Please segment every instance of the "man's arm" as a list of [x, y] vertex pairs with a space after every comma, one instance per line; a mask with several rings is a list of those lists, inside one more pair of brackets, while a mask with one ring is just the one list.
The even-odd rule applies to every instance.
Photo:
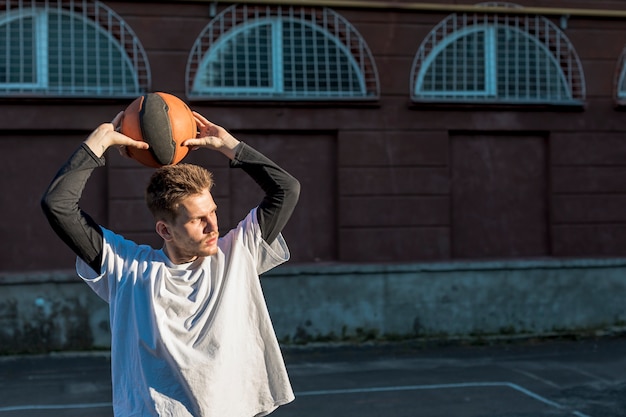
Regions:
[[78, 204], [86, 183], [94, 169], [105, 164], [103, 156], [106, 150], [112, 145], [129, 146], [144, 149], [148, 147], [146, 143], [132, 140], [132, 139], [114, 130], [124, 113], [119, 113], [112, 123], [103, 124], [93, 131], [81, 146], [60, 169], [41, 199], [41, 206], [53, 229], [68, 246], [95, 271], [99, 273], [101, 266], [103, 242], [101, 228], [89, 215], [81, 210]]
[[102, 231], [98, 224], [86, 213], [80, 209], [78, 203], [86, 183], [94, 169], [104, 165], [104, 158], [97, 158], [87, 145], [83, 144], [74, 153], [66, 163], [62, 166], [44, 194], [40, 204], [52, 228], [67, 245], [96, 272], [100, 272], [102, 256]]
[[261, 229], [263, 239], [270, 244], [279, 235], [292, 214], [299, 197], [300, 185], [297, 180], [269, 159], [251, 147], [241, 142], [235, 138], [223, 128], [212, 123], [198, 113], [194, 112], [199, 131], [198, 138], [185, 141], [183, 145], [194, 147], [206, 147], [221, 152], [231, 160], [231, 167], [241, 168], [254, 179], [257, 184], [264, 190], [265, 196], [257, 209], [257, 216]]
[[241, 143], [238, 147], [235, 159], [231, 163], [231, 167], [241, 167], [266, 193], [257, 210], [257, 216], [261, 229], [263, 239], [270, 244], [279, 235], [291, 216], [299, 198], [300, 184], [296, 179], [265, 156], [248, 145]]
[[271, 243], [279, 234], [291, 216], [300, 195], [300, 183], [288, 173], [255, 149], [241, 142], [222, 127], [212, 123], [199, 113], [193, 111], [198, 128], [198, 138], [187, 140], [182, 144], [193, 148], [200, 147], [208, 148], [222, 153], [231, 160], [231, 166], [241, 168], [256, 181], [265, 192], [265, 196], [261, 202], [257, 211], [257, 218], [261, 227], [261, 233], [266, 242]]

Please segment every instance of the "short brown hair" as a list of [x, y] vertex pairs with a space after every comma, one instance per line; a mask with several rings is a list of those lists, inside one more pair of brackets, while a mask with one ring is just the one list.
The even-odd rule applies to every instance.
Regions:
[[204, 168], [193, 164], [178, 164], [176, 165], [166, 165], [156, 170], [152, 175], [146, 190], [145, 197], [147, 205], [156, 220], [175, 221], [180, 201], [190, 195], [199, 194], [205, 190], [211, 190], [213, 184], [213, 174]]

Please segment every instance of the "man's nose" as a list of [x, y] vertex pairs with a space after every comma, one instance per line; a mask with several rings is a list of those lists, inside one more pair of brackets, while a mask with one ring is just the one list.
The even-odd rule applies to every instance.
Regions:
[[206, 222], [205, 231], [207, 233], [213, 232], [218, 230], [217, 218], [208, 218]]

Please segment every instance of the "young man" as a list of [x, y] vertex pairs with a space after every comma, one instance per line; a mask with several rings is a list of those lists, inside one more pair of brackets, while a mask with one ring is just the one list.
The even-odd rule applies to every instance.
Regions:
[[300, 187], [298, 181], [257, 151], [240, 142], [225, 130], [194, 112], [199, 131], [198, 136], [183, 143], [193, 149], [206, 148], [220, 152], [229, 158], [231, 167], [240, 167], [258, 183], [265, 193], [264, 199], [231, 231], [219, 239], [215, 203], [210, 192], [212, 175], [202, 167], [186, 164], [162, 167], [155, 171], [146, 192], [147, 203], [155, 219], [156, 232], [163, 238], [163, 248], [158, 250], [132, 242], [99, 225], [77, 205], [92, 170], [105, 164], [104, 153], [111, 146], [146, 149], [148, 145], [130, 138], [116, 131], [123, 113], [95, 129], [62, 167], [43, 196], [42, 207], [53, 229], [77, 255], [77, 273], [110, 307], [113, 401], [115, 416], [175, 416], [248, 417], [265, 415], [294, 397], [261, 290], [258, 275], [288, 260], [289, 253], [281, 232], [297, 203]]

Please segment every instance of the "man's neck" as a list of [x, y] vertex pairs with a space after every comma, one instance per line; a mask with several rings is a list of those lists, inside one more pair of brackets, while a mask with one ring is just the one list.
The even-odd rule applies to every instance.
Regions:
[[164, 244], [163, 249], [165, 255], [169, 258], [171, 262], [178, 265], [192, 262], [199, 258], [197, 257], [199, 256], [186, 257], [173, 253], [175, 251], [171, 251], [168, 247], [167, 244]]

